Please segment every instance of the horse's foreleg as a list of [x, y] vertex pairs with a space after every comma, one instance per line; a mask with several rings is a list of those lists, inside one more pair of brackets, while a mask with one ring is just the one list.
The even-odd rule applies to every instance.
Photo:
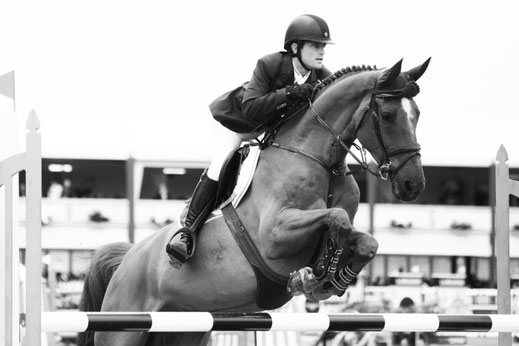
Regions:
[[375, 257], [378, 249], [378, 241], [371, 235], [354, 229], [349, 236], [345, 244], [344, 250], [341, 256], [340, 263], [339, 267], [343, 267], [348, 266], [353, 272], [358, 273]]
[[375, 257], [378, 247], [378, 243], [375, 238], [368, 234], [354, 230], [352, 230], [346, 242], [337, 267], [341, 268], [330, 282], [316, 288], [312, 294], [315, 299], [322, 300], [326, 299], [333, 295], [342, 295], [345, 291], [347, 287], [356, 277], [365, 266]]
[[[344, 247], [338, 267], [342, 268], [333, 282], [343, 294], [345, 288], [357, 275], [375, 256], [378, 248], [378, 243], [371, 235], [354, 230], [349, 235]], [[330, 198], [329, 202], [331, 206], [345, 209], [352, 220], [357, 212], [360, 196], [359, 189], [357, 184], [351, 175], [335, 177], [331, 182], [330, 187]]]
[[[375, 257], [378, 247], [378, 242], [370, 235], [353, 229], [348, 236], [339, 260], [338, 268], [341, 268], [332, 282], [317, 287], [312, 293], [313, 297], [320, 300], [329, 298], [332, 295], [342, 295], [348, 285], [369, 262]], [[347, 213], [352, 221], [357, 211], [360, 198], [359, 189], [357, 184], [351, 175], [335, 177], [331, 182], [330, 187], [329, 204], [334, 207], [343, 208]]]
[[347, 212], [341, 208], [336, 208], [312, 210], [303, 210], [291, 208], [286, 208], [279, 213], [274, 226], [268, 236], [268, 250], [266, 255], [270, 260], [289, 256], [298, 252], [312, 244], [320, 243], [317, 259], [312, 268], [303, 268], [293, 273], [287, 289], [294, 295], [313, 291], [316, 287], [332, 279], [335, 275], [336, 268], [344, 243], [351, 232], [352, 226]]
[[348, 215], [344, 209], [337, 208], [309, 210], [304, 210], [293, 208], [286, 208], [278, 213], [274, 226], [267, 236], [267, 247], [265, 255], [269, 259], [274, 260], [287, 257], [295, 254], [312, 243], [316, 242], [321, 232], [329, 232], [329, 237], [336, 247], [342, 248], [352, 228]]

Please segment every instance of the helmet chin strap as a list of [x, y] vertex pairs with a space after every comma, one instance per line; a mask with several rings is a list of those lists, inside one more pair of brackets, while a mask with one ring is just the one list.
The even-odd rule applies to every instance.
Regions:
[[304, 68], [308, 71], [311, 71], [311, 68], [310, 68], [304, 63], [302, 58], [301, 55], [301, 51], [302, 45], [298, 44], [297, 45], [297, 52], [294, 54], [293, 52], [292, 55], [293, 56], [297, 57], [298, 60], [302, 66]]
[[296, 55], [300, 63], [303, 67], [304, 68], [308, 71], [311, 71], [311, 69], [305, 65], [303, 61], [299, 50], [298, 51], [297, 55]]

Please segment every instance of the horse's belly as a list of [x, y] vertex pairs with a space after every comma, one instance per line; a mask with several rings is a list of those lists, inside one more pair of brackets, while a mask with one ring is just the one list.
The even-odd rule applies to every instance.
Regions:
[[254, 273], [248, 261], [241, 251], [223, 219], [219, 218], [212, 221], [204, 226], [200, 232], [194, 257], [184, 264], [181, 269], [166, 268], [161, 283], [161, 295], [168, 296], [167, 300], [171, 308], [183, 310], [196, 310], [207, 311], [240, 309], [241, 310], [258, 310], [255, 304], [256, 288], [256, 281]]

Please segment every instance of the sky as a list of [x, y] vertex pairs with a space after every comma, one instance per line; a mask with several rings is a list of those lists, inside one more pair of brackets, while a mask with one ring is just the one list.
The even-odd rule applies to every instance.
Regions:
[[[409, 70], [432, 56], [429, 68], [419, 82], [421, 92], [415, 99], [421, 111], [417, 133], [424, 165], [487, 166], [493, 164], [498, 147], [502, 144], [507, 148], [511, 166], [519, 166], [519, 111], [517, 107], [519, 72], [517, 65], [519, 61], [519, 1], [509, 0], [410, 1], [406, 0], [330, 1], [230, 1], [160, 1], [108, 0], [74, 1], [69, 0], [27, 1], [8, 0], [0, 2], [0, 75], [15, 70], [16, 111], [23, 118], [35, 109], [42, 123], [43, 157], [125, 159], [131, 156], [144, 160], [210, 160], [212, 119], [207, 106], [217, 96], [249, 79], [259, 57], [282, 49], [286, 27], [295, 16], [307, 13], [316, 14], [327, 21], [335, 44], [326, 47], [325, 65], [333, 71], [349, 66], [363, 64], [390, 67], [403, 57], [403, 70]], [[0, 95], [0, 113], [13, 111], [13, 101]]]

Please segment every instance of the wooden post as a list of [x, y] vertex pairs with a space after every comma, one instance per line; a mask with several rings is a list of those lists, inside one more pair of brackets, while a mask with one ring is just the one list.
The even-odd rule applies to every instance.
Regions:
[[126, 160], [126, 196], [128, 200], [129, 212], [128, 234], [129, 242], [131, 243], [135, 243], [135, 208], [136, 192], [134, 180], [135, 180], [135, 175], [134, 173], [136, 160], [132, 156]]
[[490, 287], [497, 287], [497, 283], [496, 272], [493, 268], [497, 268], [496, 253], [495, 241], [496, 239], [496, 190], [496, 163], [490, 166], [489, 175], [489, 203], [491, 211], [491, 233], [489, 239], [490, 244], [491, 248], [491, 254], [489, 270], [489, 277]]
[[39, 131], [40, 127], [39, 119], [34, 111], [31, 111], [27, 123], [26, 174], [26, 277], [26, 332], [25, 345], [41, 345], [41, 323], [42, 301], [41, 268], [42, 270], [41, 247], [41, 195], [42, 191], [41, 176], [41, 136]]
[[14, 217], [17, 200], [15, 194], [18, 190], [14, 183], [19, 181], [12, 178], [22, 171], [26, 170], [26, 235], [26, 327], [26, 337], [23, 341], [24, 345], [41, 345], [41, 339], [41, 202], [41, 139], [38, 131], [40, 127], [36, 113], [32, 111], [27, 119], [26, 151], [12, 156], [0, 162], [0, 186], [5, 186], [5, 230], [2, 244], [5, 249], [4, 261], [2, 261], [4, 278], [2, 296], [2, 324], [1, 333], [5, 345], [14, 345], [19, 343], [19, 316], [15, 316], [16, 306], [19, 305], [13, 288], [18, 286], [19, 275], [14, 271], [18, 269], [18, 256], [19, 246], [15, 240], [14, 230], [18, 219]]
[[[367, 172], [366, 173], [366, 183], [367, 201], [369, 208], [369, 226], [368, 233], [374, 236], [375, 229], [374, 224], [374, 212], [377, 196], [378, 178]], [[366, 280], [365, 284], [373, 283], [373, 264], [371, 261], [365, 269], [366, 273]], [[370, 168], [376, 170], [376, 166], [373, 162], [369, 163]], [[360, 276], [358, 280], [361, 280]]]
[[[508, 155], [503, 145], [501, 145], [497, 153], [496, 159], [495, 182], [496, 195], [495, 202], [495, 226], [496, 234], [495, 243], [497, 281], [497, 302], [499, 314], [511, 314], [510, 270], [510, 236], [509, 213], [509, 195], [512, 194], [519, 197], [519, 182], [515, 181], [509, 179]], [[499, 337], [498, 342], [499, 346], [512, 346], [512, 333], [499, 333]]]
[[[1, 287], [0, 294], [0, 342], [6, 345], [10, 345], [18, 342], [18, 324], [13, 322], [18, 318], [18, 291], [14, 291], [18, 289], [18, 247], [16, 241], [16, 234], [18, 218], [16, 212], [18, 200], [17, 174], [24, 169], [24, 154], [16, 154], [6, 158], [0, 162], [0, 186], [4, 189], [3, 199], [0, 203], [2, 220], [0, 240], [1, 265], [0, 272]], [[17, 122], [8, 121], [1, 124], [4, 126], [1, 140], [3, 148], [2, 158], [11, 154], [16, 151], [18, 142], [17, 135], [9, 136], [9, 132], [18, 133], [18, 129]], [[14, 114], [13, 117], [7, 119], [16, 119]]]
[[5, 235], [4, 239], [5, 251], [5, 264], [4, 271], [5, 275], [4, 306], [5, 308], [3, 317], [5, 318], [3, 331], [5, 334], [5, 339], [6, 345], [14, 344], [13, 327], [14, 309], [15, 309], [13, 285], [15, 280], [14, 265], [13, 261], [14, 253], [14, 237], [13, 226], [15, 221], [13, 220], [14, 210], [13, 211], [15, 199], [13, 193], [12, 175], [4, 171], [6, 174], [2, 176], [5, 189]]
[[[367, 200], [369, 207], [369, 233], [374, 236], [374, 212], [377, 196], [378, 178], [367, 172], [366, 173], [366, 180]], [[370, 163], [370, 168], [376, 171], [377, 167], [374, 163]]]

